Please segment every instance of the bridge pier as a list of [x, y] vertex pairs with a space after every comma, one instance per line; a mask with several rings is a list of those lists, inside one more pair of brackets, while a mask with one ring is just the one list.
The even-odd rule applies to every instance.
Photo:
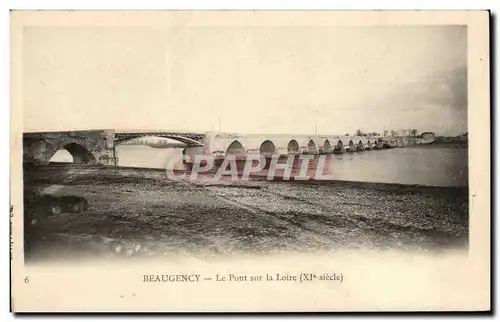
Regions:
[[188, 147], [184, 149], [183, 150], [183, 163], [190, 163], [194, 162], [196, 156], [199, 155], [204, 155], [204, 147]]

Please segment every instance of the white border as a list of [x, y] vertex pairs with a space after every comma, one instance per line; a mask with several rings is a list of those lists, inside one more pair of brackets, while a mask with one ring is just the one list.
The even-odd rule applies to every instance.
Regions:
[[[375, 2], [367, 0], [361, 1], [346, 0], [342, 1], [320, 1], [312, 0], [302, 1], [290, 0], [286, 1], [268, 0], [238, 1], [224, 0], [201, 1], [203, 0], [163, 1], [145, 0], [137, 1], [123, 0], [114, 2], [101, 0], [57, 1], [44, 1], [43, 6], [38, 0], [10, 1], [2, 1], [1, 21], [2, 21], [1, 41], [3, 48], [1, 52], [1, 57], [4, 64], [2, 82], [3, 93], [1, 97], [3, 107], [1, 111], [0, 119], [5, 122], [2, 128], [5, 132], [0, 137], [4, 146], [10, 146], [10, 54], [9, 9], [24, 10], [55, 9], [94, 10], [141, 10], [174, 9], [203, 10], [230, 9], [237, 10], [252, 9], [265, 10], [278, 10], [282, 9], [295, 10], [305, 9], [312, 10], [415, 10], [458, 10], [469, 9], [473, 10], [486, 9], [492, 9], [492, 13], [498, 13], [499, 1], [487, 1], [483, 0], [469, 1], [449, 1], [445, 5], [434, 0], [406, 1], [379, 1]], [[7, 313], [6, 320], [10, 320], [15, 317], [9, 313], [9, 280], [7, 276], [9, 266], [7, 245], [8, 235], [7, 224], [5, 223], [2, 230], [3, 234], [0, 239], [4, 242], [3, 253], [0, 255], [5, 264], [1, 266], [4, 271], [4, 287], [2, 287], [2, 311]], [[4, 178], [1, 188], [2, 208], [6, 212], [9, 205], [9, 183], [8, 179], [10, 175], [9, 165], [10, 159], [8, 155], [4, 154], [1, 159], [2, 178]], [[79, 317], [83, 320], [101, 321], [105, 318], [87, 317]], [[494, 150], [498, 150], [500, 146], [498, 138], [495, 133], [495, 143]], [[498, 33], [494, 31], [495, 40], [498, 44]], [[342, 320], [346, 317], [331, 316], [336, 319]], [[267, 320], [267, 318], [258, 316], [254, 319]], [[497, 295], [494, 307], [498, 307], [498, 297]], [[9, 216], [5, 213], [3, 217], [5, 222]], [[179, 317], [166, 316], [170, 319], [175, 320]], [[424, 316], [420, 317], [430, 321], [438, 319], [430, 319]], [[498, 122], [498, 111], [495, 115], [495, 121]], [[498, 88], [498, 83], [492, 91], [496, 92]], [[498, 190], [494, 198], [500, 198]], [[467, 320], [479, 320], [478, 316]], [[140, 320], [143, 318], [137, 317], [131, 320]], [[361, 318], [350, 317], [351, 320], [356, 320]], [[498, 218], [494, 229], [498, 228]], [[379, 319], [386, 319], [380, 315]], [[69, 320], [68, 317], [61, 320]]]
[[434, 0], [406, 1], [387, 1], [351, 0], [333, 1], [309, 0], [305, 1], [293, 0], [282, 1], [276, 0], [258, 0], [248, 1], [242, 0], [238, 1], [230, 0], [214, 0], [210, 1], [196, 0], [169, 1], [147, 0], [136, 1], [124, 0], [117, 2], [109, 1], [89, 0], [85, 1], [81, 0], [70, 0], [66, 1], [62, 0], [52, 0], [43, 2], [43, 6], [37, 1], [22, 0], [16, 1], [4, 1], [9, 5], [7, 8], [16, 9], [39, 9], [52, 10], [63, 9], [86, 10], [148, 10], [171, 9], [192, 9], [196, 10], [217, 9], [246, 10], [281, 10], [285, 9], [292, 10], [323, 10], [327, 9], [346, 10], [453, 10], [476, 9], [484, 10], [494, 7], [495, 2], [483, 0], [471, 1], [455, 0], [440, 5]]

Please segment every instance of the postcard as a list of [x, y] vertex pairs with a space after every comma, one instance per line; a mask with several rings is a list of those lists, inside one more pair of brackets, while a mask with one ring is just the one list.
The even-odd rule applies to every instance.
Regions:
[[490, 273], [490, 98], [489, 11], [167, 11], [11, 11], [11, 295], [13, 312], [321, 312], [490, 311]]

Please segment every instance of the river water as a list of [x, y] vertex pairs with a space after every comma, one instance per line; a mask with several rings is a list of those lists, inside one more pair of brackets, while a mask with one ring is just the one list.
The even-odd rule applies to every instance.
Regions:
[[[430, 145], [367, 151], [351, 153], [336, 154], [326, 156], [326, 163], [324, 173], [337, 180], [392, 183], [428, 185], [429, 186], [456, 186], [461, 187], [468, 186], [468, 150], [466, 146], [450, 144], [433, 144]], [[119, 160], [119, 166], [124, 166], [166, 169], [167, 161], [172, 157], [181, 159], [182, 148], [154, 148], [143, 145], [119, 145], [116, 150]], [[50, 161], [70, 161], [71, 156], [67, 153], [59, 153]], [[310, 167], [314, 167], [313, 161]]]

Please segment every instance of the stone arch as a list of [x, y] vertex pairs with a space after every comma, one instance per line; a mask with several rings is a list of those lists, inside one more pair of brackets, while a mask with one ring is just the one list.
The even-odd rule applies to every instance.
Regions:
[[275, 154], [276, 150], [276, 146], [275, 145], [272, 141], [268, 140], [266, 140], [260, 145], [260, 149], [259, 150], [261, 155], [271, 155]]
[[364, 145], [362, 141], [360, 140], [359, 140], [357, 145], [356, 148], [358, 151], [363, 151], [364, 149]]
[[348, 151], [355, 151], [355, 149], [356, 149], [353, 141], [351, 140], [349, 140], [347, 148]]
[[334, 150], [336, 152], [340, 152], [344, 150], [344, 146], [342, 140], [338, 140], [337, 144], [335, 145]]
[[226, 151], [226, 155], [234, 155], [237, 157], [245, 157], [246, 155], [246, 151], [243, 146], [238, 140], [234, 140], [228, 147]]
[[325, 141], [323, 145], [323, 152], [327, 153], [331, 152], [331, 148], [332, 149], [330, 141], [328, 139], [326, 140]]
[[75, 142], [71, 142], [69, 143], [65, 143], [58, 146], [60, 147], [54, 150], [49, 159], [49, 162], [56, 153], [60, 150], [64, 149], [70, 153], [73, 158], [73, 163], [78, 164], [93, 164], [97, 162], [96, 158], [87, 148], [80, 144]]
[[287, 149], [288, 153], [298, 153], [300, 149], [298, 142], [296, 140], [292, 139], [288, 144]]
[[317, 153], [317, 147], [315, 142], [311, 139], [311, 141], [310, 139], [308, 143], [307, 150], [308, 154], [313, 154]]

